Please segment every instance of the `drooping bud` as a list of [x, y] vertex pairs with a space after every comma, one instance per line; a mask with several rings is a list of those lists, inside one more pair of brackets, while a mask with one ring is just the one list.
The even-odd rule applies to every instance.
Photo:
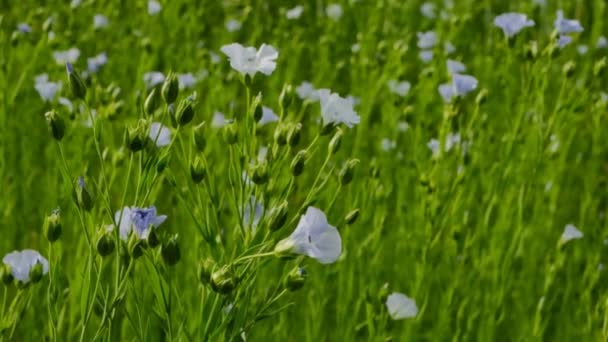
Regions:
[[66, 68], [68, 79], [68, 83], [71, 90], [73, 96], [78, 99], [84, 99], [86, 95], [86, 87], [80, 76], [74, 69], [71, 63], [66, 63]]
[[231, 267], [227, 265], [225, 265], [220, 268], [214, 271], [211, 275], [210, 280], [210, 284], [213, 290], [219, 293], [223, 294], [227, 294], [231, 292], [235, 289], [237, 284], [237, 280]]
[[92, 196], [88, 190], [85, 183], [84, 177], [80, 176], [75, 182], [74, 186], [73, 197], [77, 205], [82, 209], [86, 211], [90, 211], [94, 205], [94, 201]]
[[174, 103], [177, 99], [179, 92], [179, 81], [176, 74], [171, 71], [167, 76], [162, 86], [161, 91], [162, 96], [166, 104]]
[[268, 169], [268, 164], [264, 161], [261, 161], [257, 162], [253, 165], [251, 167], [250, 173], [252, 181], [256, 184], [259, 185], [263, 184], [267, 182], [269, 178]]
[[301, 136], [301, 130], [302, 126], [301, 123], [297, 123], [290, 126], [287, 134], [287, 142], [291, 147], [295, 147], [299, 144]]
[[204, 180], [204, 179], [206, 175], [206, 167], [204, 161], [200, 156], [196, 156], [192, 162], [190, 166], [190, 173], [192, 181], [197, 184]]
[[36, 283], [40, 282], [44, 274], [43, 270], [43, 266], [41, 262], [37, 261], [35, 265], [31, 267], [29, 274], [30, 281], [35, 284]]
[[285, 84], [283, 88], [279, 97], [279, 104], [280, 106], [284, 111], [287, 110], [293, 101], [294, 95], [294, 90], [292, 85], [288, 84]]
[[348, 213], [345, 217], [345, 222], [347, 225], [351, 225], [355, 223], [357, 220], [360, 214], [360, 209], [357, 208]]
[[100, 255], [100, 256], [104, 257], [108, 256], [114, 252], [115, 248], [115, 242], [114, 237], [111, 231], [106, 231], [98, 238], [96, 246], [97, 250]]
[[45, 218], [44, 225], [44, 232], [46, 237], [48, 241], [52, 243], [56, 241], [60, 238], [62, 231], [61, 218], [59, 209], [54, 209], [50, 215]]
[[161, 96], [158, 87], [154, 87], [150, 92], [147, 97], [144, 103], [144, 110], [147, 115], [153, 115], [158, 108], [160, 107], [161, 103]]
[[197, 93], [195, 92], [189, 96], [178, 104], [177, 110], [174, 111], [174, 121], [181, 126], [186, 125], [191, 122], [194, 117], [194, 106], [196, 102]]
[[280, 229], [286, 222], [288, 217], [288, 201], [284, 201], [278, 206], [272, 208], [269, 214], [269, 219], [268, 226], [271, 231], [276, 231]]
[[49, 130], [55, 140], [61, 141], [64, 136], [65, 132], [65, 123], [62, 118], [56, 111], [52, 110], [44, 114], [48, 125]]
[[290, 166], [291, 171], [293, 176], [296, 177], [300, 175], [303, 171], [306, 162], [307, 154], [306, 150], [300, 150], [293, 159]]
[[307, 276], [306, 270], [302, 267], [296, 267], [289, 273], [286, 279], [285, 284], [286, 288], [291, 291], [295, 291], [300, 289], [304, 286]]
[[133, 152], [137, 152], [143, 150], [146, 146], [149, 140], [148, 134], [149, 128], [146, 121], [141, 118], [135, 126], [128, 127], [125, 135], [126, 145], [129, 150]]
[[222, 128], [222, 132], [224, 139], [225, 140], [227, 144], [232, 145], [236, 143], [238, 139], [238, 127], [236, 121], [232, 121], [234, 122], [228, 123]]
[[361, 162], [357, 159], [349, 159], [345, 164], [341, 170], [339, 175], [341, 184], [343, 185], [347, 185], [352, 181], [354, 174], [355, 167]]
[[328, 150], [330, 154], [331, 155], [335, 154], [339, 149], [341, 145], [342, 136], [343, 134], [342, 130], [338, 129], [330, 141], [328, 146]]
[[207, 139], [206, 141], [205, 132], [205, 123], [203, 122], [193, 128], [193, 133], [194, 141], [196, 148], [199, 152], [203, 152], [205, 150]]
[[203, 260], [199, 263], [199, 267], [198, 271], [199, 279], [203, 285], [205, 285], [209, 284], [211, 280], [211, 276], [213, 272], [216, 267], [216, 264], [212, 259], [208, 258], [204, 260]]
[[162, 245], [161, 251], [161, 255], [165, 263], [169, 266], [174, 266], [180, 261], [181, 257], [181, 252], [179, 246], [177, 242], [177, 234], [168, 241]]

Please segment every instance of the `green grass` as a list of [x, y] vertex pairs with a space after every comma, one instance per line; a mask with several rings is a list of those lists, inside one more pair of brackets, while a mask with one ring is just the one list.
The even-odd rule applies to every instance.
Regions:
[[[595, 48], [599, 37], [608, 34], [605, 24], [608, 11], [603, 0], [555, 1], [542, 8], [531, 1], [457, 0], [445, 20], [438, 18], [444, 1], [435, 1], [438, 17], [431, 20], [419, 14], [423, 1], [339, 1], [345, 13], [337, 22], [325, 16], [325, 1], [301, 1], [304, 10], [300, 19], [288, 20], [284, 12], [299, 3], [292, 1], [163, 1], [159, 15], [147, 15], [147, 1], [84, 1], [77, 9], [62, 1], [0, 3], [0, 255], [31, 247], [50, 260], [50, 274], [24, 289], [0, 284], [0, 341], [237, 341], [246, 335], [247, 341], [387, 341], [605, 341], [608, 337], [608, 275], [601, 268], [608, 253], [606, 229], [608, 134], [605, 121], [608, 107], [605, 50]], [[221, 295], [199, 279], [199, 263], [210, 258], [219, 266], [233, 264], [241, 256], [271, 252], [278, 241], [290, 235], [308, 204], [320, 208], [342, 236], [342, 257], [335, 263], [325, 266], [310, 258], [281, 259], [271, 255], [236, 264], [233, 271], [241, 275], [232, 291]], [[96, 241], [121, 207], [152, 205], [169, 218], [156, 230], [163, 245], [176, 234], [182, 259], [173, 267], [164, 263], [159, 247], [147, 248], [138, 260], [128, 257], [129, 247], [112, 234], [107, 237], [119, 245], [110, 256], [100, 257]], [[165, 104], [152, 117], [144, 114], [144, 72], [208, 72], [192, 89], [180, 90], [180, 100], [197, 91], [194, 121], [174, 129]], [[337, 129], [320, 137], [320, 104], [296, 97], [282, 114], [278, 99], [286, 84], [298, 87], [303, 81], [361, 100], [354, 108], [362, 120], [355, 128], [339, 127], [343, 135], [339, 150], [329, 155], [328, 146]], [[219, 48], [234, 42], [257, 47], [266, 42], [279, 50], [276, 69], [269, 77], [258, 73], [248, 89]], [[80, 74], [87, 69], [86, 59], [105, 51], [109, 62], [86, 80], [86, 102], [73, 98], [63, 64], [56, 64], [52, 52], [73, 47], [82, 51], [74, 67]], [[172, 130], [171, 146], [132, 153], [125, 146], [125, 131], [140, 119], [161, 122]], [[476, 90], [449, 105], [444, 103], [436, 88], [449, 80], [446, 59], [460, 60], [480, 83]], [[525, 13], [537, 23], [508, 41], [493, 23], [495, 15], [510, 11]], [[585, 28], [566, 49], [555, 49], [554, 22], [558, 8]], [[415, 318], [391, 321], [384, 302], [389, 292], [402, 292], [416, 301], [419, 311]], [[268, 183], [248, 187], [241, 176], [262, 145], [268, 147]], [[281, 122], [253, 128], [251, 99], [260, 92], [262, 104], [282, 116]], [[267, 212], [254, 231], [238, 214], [251, 195], [263, 200]], [[34, 87], [36, 76], [44, 73], [64, 85], [53, 101], [44, 102]], [[433, 30], [439, 38], [430, 64], [420, 61], [416, 33]], [[80, 210], [72, 195], [76, 177], [84, 176], [94, 199], [92, 211]], [[47, 242], [42, 223], [54, 208], [60, 208], [63, 233], [56, 243]], [[295, 147], [275, 146], [275, 130], [301, 123], [301, 140]], [[224, 130], [211, 125], [216, 110], [235, 120], [236, 144], [227, 144]], [[55, 109], [67, 124], [62, 141], [52, 139], [44, 114]], [[283, 281], [295, 266], [305, 266], [308, 276], [302, 289], [287, 292]], [[288, 221], [279, 231], [270, 231], [270, 208], [288, 202]], [[339, 170], [351, 159], [359, 159], [352, 183], [341, 186]], [[393, 79], [410, 81], [412, 88], [404, 98], [390, 92], [386, 82]], [[289, 167], [295, 154], [307, 149], [307, 158], [302, 174], [294, 178]], [[195, 185], [190, 176], [191, 163], [198, 157], [205, 170], [205, 181]], [[559, 243], [566, 224], [574, 224], [584, 235], [582, 239]], [[193, 141], [194, 127], [202, 122], [206, 148], [198, 152]], [[70, 114], [57, 97], [67, 97], [85, 110]], [[98, 13], [108, 16], [108, 28], [93, 30], [93, 16]], [[462, 141], [448, 150], [444, 147], [448, 134], [459, 132]], [[242, 29], [228, 33], [224, 23], [231, 18], [242, 22]], [[85, 125], [89, 108], [97, 111], [93, 129]], [[355, 223], [347, 225], [345, 217], [357, 208], [361, 212]], [[434, 156], [427, 144], [433, 138], [443, 147]], [[32, 33], [17, 33], [17, 23], [29, 23]], [[450, 41], [457, 50], [447, 57], [443, 45]], [[382, 149], [383, 138], [396, 142], [393, 150]], [[157, 172], [158, 161], [169, 157], [166, 169]], [[576, 52], [579, 44], [589, 45], [586, 55]], [[528, 53], [536, 43], [538, 54]]]

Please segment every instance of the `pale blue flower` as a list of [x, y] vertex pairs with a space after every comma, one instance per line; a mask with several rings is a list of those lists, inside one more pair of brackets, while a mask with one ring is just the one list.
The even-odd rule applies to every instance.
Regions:
[[231, 67], [243, 75], [248, 75], [252, 78], [258, 71], [268, 76], [276, 69], [276, 60], [279, 54], [275, 48], [263, 43], [259, 49], [252, 47], [246, 47], [237, 43], [233, 43], [228, 45], [222, 46], [221, 51], [229, 58]]
[[432, 50], [424, 50], [419, 52], [419, 56], [421, 60], [425, 63], [429, 63], [433, 59], [433, 55], [434, 55]]
[[460, 73], [466, 71], [466, 66], [462, 63], [458, 61], [450, 59], [448, 59], [447, 62], [447, 69], [449, 74], [453, 74]]
[[53, 58], [55, 59], [56, 63], [60, 65], [64, 65], [67, 63], [76, 63], [80, 55], [80, 50], [74, 47], [67, 50], [61, 51], [54, 51], [53, 54]]
[[389, 90], [393, 93], [402, 97], [406, 96], [409, 92], [411, 88], [411, 84], [410, 83], [406, 81], [402, 81], [400, 82], [396, 80], [392, 79], [387, 82], [387, 83]]
[[29, 283], [30, 279], [30, 273], [33, 267], [38, 264], [42, 265], [43, 276], [47, 274], [49, 270], [49, 263], [47, 259], [42, 256], [39, 252], [29, 249], [21, 251], [14, 251], [6, 255], [2, 260], [5, 265], [9, 266], [13, 278], [23, 284]]
[[72, 102], [68, 99], [64, 97], [59, 97], [58, 100], [58, 102], [64, 106], [68, 111], [68, 112], [72, 113], [74, 109]]
[[447, 83], [438, 86], [438, 91], [445, 102], [447, 103], [451, 102], [453, 96], [454, 96], [453, 92], [453, 88], [451, 84]]
[[152, 16], [156, 15], [160, 12], [162, 8], [161, 4], [157, 1], [153, 0], [149, 0], [151, 1], [148, 1], [148, 14]]
[[433, 48], [436, 44], [438, 40], [436, 33], [433, 31], [429, 31], [425, 32], [419, 32], [417, 33], [418, 41], [417, 46], [421, 49], [429, 49]]
[[437, 16], [435, 12], [436, 8], [434, 4], [430, 2], [426, 2], [421, 5], [420, 10], [421, 14], [427, 18], [429, 19], [433, 19]]
[[35, 77], [35, 83], [34, 87], [39, 94], [42, 99], [46, 102], [51, 101], [55, 98], [56, 94], [61, 90], [62, 84], [61, 82], [51, 82], [48, 78], [48, 74], [44, 73]]
[[143, 80], [146, 85], [147, 88], [149, 89], [156, 86], [157, 85], [163, 83], [165, 79], [165, 75], [161, 72], [155, 71], [150, 71], [152, 72], [148, 72], [143, 75]]
[[29, 24], [25, 23], [21, 23], [17, 25], [17, 30], [22, 33], [31, 33], [32, 31], [31, 27]]
[[525, 14], [515, 13], [505, 13], [498, 16], [494, 19], [494, 25], [502, 29], [504, 33], [507, 38], [511, 38], [518, 33], [523, 29], [527, 27], [533, 27], [536, 23], [532, 20], [528, 19]]
[[108, 60], [107, 55], [105, 52], [103, 52], [93, 57], [87, 59], [88, 71], [91, 73], [97, 73], [100, 69], [100, 68], [106, 64]]
[[93, 20], [93, 28], [96, 30], [102, 29], [108, 27], [109, 25], [109, 20], [105, 15], [99, 14], [95, 14]]
[[343, 11], [342, 7], [338, 4], [331, 4], [326, 7], [326, 15], [330, 18], [335, 21], [339, 20], [342, 16], [343, 15]]
[[[251, 228], [255, 229], [258, 225], [262, 218], [264, 213], [264, 207], [262, 203], [258, 201], [254, 196], [250, 196], [250, 201], [248, 201], [243, 209], [243, 224], [248, 227], [251, 223]], [[247, 181], [251, 182], [248, 178]], [[251, 216], [253, 211], [253, 217]]]
[[418, 313], [418, 308], [414, 300], [401, 293], [391, 293], [387, 298], [385, 303], [390, 317], [394, 320], [400, 320], [415, 317]]
[[234, 19], [230, 19], [225, 23], [225, 27], [228, 32], [234, 32], [240, 30], [242, 26], [242, 24], [238, 21]]
[[562, 49], [568, 45], [572, 43], [573, 39], [571, 36], [565, 35], [560, 35], [558, 39], [558, 45], [560, 49]]
[[156, 142], [156, 147], [163, 147], [169, 145], [171, 141], [171, 133], [170, 129], [158, 122], [153, 122], [150, 127], [149, 136], [151, 140]]
[[452, 75], [452, 82], [454, 90], [454, 94], [457, 96], [463, 96], [472, 91], [476, 89], [478, 84], [478, 80], [474, 77], [469, 75], [465, 75], [456, 73]]
[[304, 9], [303, 6], [299, 5], [286, 11], [286, 15], [287, 19], [292, 20], [300, 18], [302, 14]]
[[589, 47], [586, 45], [582, 44], [577, 46], [577, 50], [580, 55], [584, 55], [588, 53]]
[[312, 207], [308, 207], [306, 213], [302, 215], [296, 228], [292, 234], [287, 238], [279, 242], [275, 250], [279, 250], [308, 256], [317, 260], [323, 264], [328, 264], [336, 262], [339, 258], [342, 252], [342, 241], [338, 230], [333, 226], [328, 223], [326, 215], [319, 209]]
[[215, 128], [219, 128], [223, 127], [227, 124], [228, 120], [226, 120], [225, 115], [222, 113], [218, 111], [214, 112], [211, 125]]
[[444, 49], [447, 55], [449, 55], [455, 52], [456, 50], [455, 46], [451, 43], [450, 42], [446, 42], [444, 45]]
[[180, 89], [188, 89], [194, 87], [198, 81], [198, 79], [191, 73], [182, 73], [184, 74], [177, 74], [179, 86]]
[[312, 84], [306, 81], [304, 81], [296, 88], [296, 92], [299, 98], [303, 100], [307, 100], [316, 101], [319, 99], [317, 92], [317, 91]]
[[167, 219], [167, 215], [157, 215], [157, 211], [155, 205], [147, 208], [127, 207], [123, 208], [122, 210], [115, 213], [115, 221], [119, 226], [119, 232], [121, 239], [126, 241], [128, 238], [130, 233], [132, 232], [140, 239], [147, 239], [152, 228], [157, 228]]
[[562, 35], [574, 33], [578, 33], [583, 32], [584, 29], [578, 20], [568, 19], [564, 18], [563, 10], [559, 10], [557, 13], [557, 17], [554, 23], [555, 28], [558, 34]]
[[341, 97], [336, 93], [331, 92], [329, 89], [321, 89], [316, 92], [319, 97], [321, 108], [321, 112], [324, 125], [332, 124], [337, 125], [342, 123], [351, 128], [360, 123], [360, 118], [354, 110], [354, 102], [350, 100]]
[[577, 229], [577, 227], [571, 224], [567, 224], [565, 227], [563, 232], [560, 238], [560, 241], [562, 244], [567, 242], [571, 240], [578, 239], [582, 238], [584, 235], [581, 231]]
[[607, 47], [608, 47], [608, 40], [605, 36], [601, 36], [600, 38], [599, 36], [597, 43], [596, 42], [596, 47], [599, 49], [603, 49]]
[[280, 121], [278, 116], [271, 108], [264, 106], [263, 105], [262, 111], [263, 109], [263, 113], [262, 117], [258, 123], [258, 125], [262, 126], [267, 124], [269, 123], [276, 122]]

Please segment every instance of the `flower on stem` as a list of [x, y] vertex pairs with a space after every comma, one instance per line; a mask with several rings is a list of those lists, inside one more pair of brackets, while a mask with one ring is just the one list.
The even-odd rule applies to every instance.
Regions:
[[2, 260], [5, 265], [9, 267], [13, 278], [18, 281], [23, 285], [27, 285], [30, 281], [35, 282], [40, 280], [42, 276], [47, 274], [49, 270], [49, 264], [47, 259], [43, 257], [40, 253], [34, 250], [27, 249], [22, 251], [15, 251], [8, 254]]
[[535, 24], [534, 20], [528, 19], [525, 14], [516, 13], [510, 12], [512, 13], [505, 13], [498, 16], [494, 19], [494, 25], [499, 28], [503, 30], [503, 32], [507, 38], [511, 38], [517, 34], [523, 29], [527, 27], [533, 27]]
[[584, 235], [581, 231], [577, 229], [577, 227], [571, 224], [567, 224], [569, 225], [566, 225], [562, 234], [560, 238], [560, 244], [564, 244], [571, 240], [578, 239], [582, 238]]
[[329, 89], [321, 89], [317, 91], [320, 100], [321, 112], [324, 126], [344, 124], [350, 128], [360, 123], [360, 118], [354, 110], [354, 102], [341, 97], [336, 93], [331, 92]]
[[298, 224], [291, 236], [279, 242], [275, 248], [276, 255], [285, 255], [296, 254], [305, 255], [315, 259], [324, 264], [330, 264], [336, 262], [340, 256], [342, 251], [342, 243], [340, 235], [336, 228], [328, 223], [326, 216], [322, 211], [314, 207], [308, 207], [306, 213], [302, 215]]
[[157, 215], [157, 211], [155, 206], [151, 206], [146, 208], [129, 207], [125, 207], [121, 210], [115, 213], [115, 221], [119, 226], [119, 231], [121, 239], [127, 241], [130, 233], [133, 232], [138, 239], [143, 240], [147, 239], [150, 234], [152, 228], [157, 228], [167, 219], [167, 215]]
[[247, 75], [253, 77], [258, 72], [268, 75], [272, 74], [276, 67], [276, 60], [278, 57], [278, 51], [270, 45], [264, 44], [258, 49], [254, 47], [246, 47], [237, 43], [233, 43], [228, 45], [223, 46], [221, 50], [229, 59], [231, 67], [243, 75], [243, 76]]

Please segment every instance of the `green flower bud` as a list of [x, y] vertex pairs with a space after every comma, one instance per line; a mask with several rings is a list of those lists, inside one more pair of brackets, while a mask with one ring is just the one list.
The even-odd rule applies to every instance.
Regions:
[[143, 255], [143, 252], [146, 246], [144, 241], [139, 239], [140, 238], [136, 236], [137, 235], [132, 233], [129, 238], [127, 247], [128, 249], [129, 256], [134, 259], [137, 259]]
[[307, 273], [305, 269], [301, 267], [296, 267], [289, 273], [286, 279], [285, 283], [285, 287], [291, 291], [295, 291], [301, 289], [304, 285], [305, 281], [307, 277]]
[[291, 147], [295, 147], [299, 144], [301, 136], [301, 131], [302, 125], [299, 123], [292, 125], [289, 128], [287, 135], [287, 142]]
[[196, 148], [199, 152], [203, 152], [205, 150], [206, 144], [205, 127], [205, 123], [203, 122], [193, 128], [193, 133], [194, 141]]
[[279, 206], [272, 208], [269, 214], [269, 223], [268, 223], [270, 231], [276, 231], [280, 229], [286, 223], [288, 216], [288, 201], [283, 201]]
[[5, 264], [0, 264], [0, 279], [4, 285], [8, 286], [12, 284], [14, 280], [10, 266], [9, 266]]
[[66, 68], [68, 79], [68, 83], [71, 90], [73, 96], [78, 99], [84, 99], [86, 95], [86, 87], [80, 76], [74, 69], [71, 63], [66, 63]]
[[154, 87], [150, 92], [147, 97], [144, 103], [144, 110], [147, 115], [153, 115], [158, 108], [160, 107], [161, 103], [161, 96], [159, 91], [157, 87]]
[[525, 47], [525, 57], [530, 60], [533, 60], [537, 58], [539, 50], [537, 41], [532, 41], [527, 45]]
[[174, 116], [174, 121], [178, 123], [181, 127], [182, 126], [186, 125], [191, 122], [194, 117], [194, 106], [196, 102], [196, 97], [197, 96], [196, 92], [180, 102], [177, 108], [174, 112], [175, 118]]
[[108, 256], [114, 252], [115, 248], [115, 242], [113, 234], [111, 231], [106, 231], [98, 238], [96, 246], [97, 250], [100, 255], [100, 256], [104, 257]]
[[143, 150], [146, 146], [148, 144], [149, 138], [148, 134], [149, 128], [146, 121], [141, 118], [135, 126], [128, 127], [125, 135], [126, 145], [129, 150], [133, 152], [137, 152]]
[[476, 104], [479, 106], [485, 103], [487, 98], [488, 92], [489, 91], [485, 88], [483, 88], [478, 94], [476, 97]]
[[345, 222], [347, 225], [351, 225], [355, 223], [356, 222], [358, 218], [360, 213], [360, 209], [357, 208], [348, 213], [345, 217]]
[[390, 293], [390, 288], [388, 283], [385, 283], [381, 288], [378, 293], [378, 298], [381, 303], [385, 303]]
[[287, 238], [278, 242], [274, 249], [274, 253], [277, 257], [285, 259], [291, 259], [295, 257], [294, 250], [295, 246], [293, 240], [289, 238]]
[[278, 146], [284, 146], [287, 142], [287, 136], [289, 132], [289, 128], [287, 125], [283, 124], [279, 124], [275, 129], [274, 135], [274, 139]]
[[279, 104], [280, 106], [283, 110], [287, 110], [293, 101], [294, 95], [294, 90], [292, 85], [286, 84], [283, 88], [279, 97]]
[[166, 104], [174, 103], [177, 99], [179, 92], [179, 82], [177, 77], [175, 73], [170, 72], [166, 78], [162, 86], [161, 91], [162, 96]]
[[147, 246], [151, 248], [155, 248], [159, 246], [161, 243], [161, 241], [159, 237], [156, 229], [151, 229], [148, 234], [148, 236], [146, 240]]
[[31, 268], [29, 273], [30, 281], [35, 284], [36, 283], [40, 282], [44, 274], [43, 271], [43, 266], [41, 262], [36, 262], [36, 264]]
[[332, 155], [336, 153], [339, 149], [341, 145], [342, 136], [343, 134], [342, 130], [338, 129], [330, 141], [330, 142], [328, 146], [328, 152]]
[[64, 136], [65, 132], [65, 123], [63, 119], [56, 111], [52, 110], [44, 114], [48, 125], [49, 130], [55, 140], [61, 141]]
[[55, 209], [50, 215], [45, 218], [44, 225], [44, 232], [46, 237], [48, 241], [52, 243], [56, 241], [60, 238], [62, 231], [61, 218], [59, 209]]
[[120, 147], [116, 152], [112, 154], [112, 162], [113, 166], [117, 167], [122, 165], [126, 159], [126, 152], [124, 148], [125, 147]]
[[164, 154], [159, 158], [159, 159], [156, 164], [156, 170], [159, 174], [163, 172], [166, 168], [170, 160], [170, 154], [168, 153]]
[[340, 180], [342, 185], [347, 185], [352, 181], [354, 174], [354, 170], [357, 164], [358, 165], [360, 161], [357, 159], [349, 159], [345, 164], [339, 174]]
[[74, 186], [73, 197], [77, 205], [82, 209], [86, 211], [90, 211], [94, 205], [94, 201], [92, 196], [88, 190], [84, 181], [84, 177], [80, 176], [75, 182]]
[[231, 267], [226, 265], [216, 270], [211, 274], [210, 281], [211, 286], [213, 290], [221, 294], [227, 294], [231, 292], [236, 288], [237, 284], [237, 280]]
[[236, 143], [238, 139], [238, 127], [236, 121], [230, 123], [228, 123], [222, 128], [222, 132], [224, 139], [225, 140], [227, 144], [232, 145]]
[[192, 162], [190, 166], [190, 173], [192, 181], [197, 184], [204, 180], [204, 179], [206, 175], [206, 168], [205, 164], [203, 160], [200, 156], [196, 156]]
[[251, 168], [250, 173], [252, 181], [256, 184], [259, 185], [263, 184], [267, 182], [269, 178], [268, 169], [268, 164], [264, 161], [260, 161], [262, 162], [256, 162]]
[[254, 99], [252, 103], [253, 112], [252, 114], [255, 122], [259, 122], [263, 116], [263, 107], [261, 101], [261, 94], [258, 94]]
[[570, 77], [573, 76], [574, 73], [576, 68], [576, 65], [574, 61], [567, 61], [569, 62], [565, 63], [562, 69], [562, 71], [566, 77]]
[[199, 267], [198, 271], [199, 279], [203, 285], [205, 285], [210, 284], [211, 278], [211, 276], [213, 272], [216, 267], [216, 264], [212, 259], [208, 258], [204, 260], [203, 260], [199, 263]]
[[306, 150], [300, 150], [293, 159], [290, 166], [291, 171], [293, 176], [296, 177], [300, 175], [303, 171], [306, 162], [307, 154]]
[[179, 246], [177, 242], [177, 235], [175, 235], [167, 242], [162, 245], [161, 251], [161, 255], [165, 263], [169, 266], [174, 266], [180, 261], [181, 257], [181, 252]]

